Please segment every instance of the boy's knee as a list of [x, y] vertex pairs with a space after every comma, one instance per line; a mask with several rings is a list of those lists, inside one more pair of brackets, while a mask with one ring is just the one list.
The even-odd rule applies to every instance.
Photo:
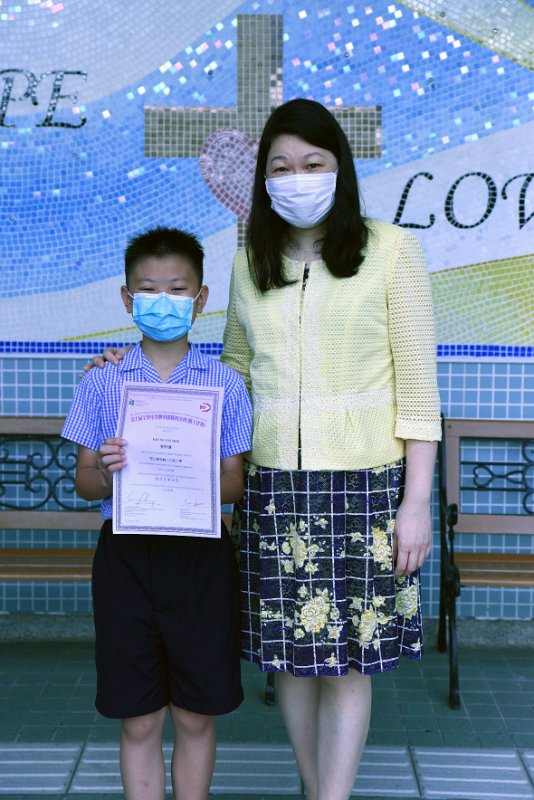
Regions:
[[165, 714], [165, 708], [158, 712], [141, 716], [128, 718], [121, 720], [121, 728], [122, 736], [128, 740], [131, 744], [141, 744], [154, 736], [160, 734], [162, 726], [162, 718]]
[[213, 717], [208, 715], [199, 714], [185, 709], [179, 708], [171, 704], [170, 708], [172, 717], [176, 732], [187, 736], [198, 737], [202, 737], [212, 729], [213, 725]]

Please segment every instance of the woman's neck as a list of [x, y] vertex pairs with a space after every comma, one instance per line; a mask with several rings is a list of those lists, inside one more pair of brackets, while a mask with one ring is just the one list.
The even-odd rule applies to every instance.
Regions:
[[324, 226], [320, 225], [310, 229], [291, 227], [288, 231], [283, 250], [288, 257], [295, 260], [310, 261], [315, 260], [320, 257], [324, 234]]

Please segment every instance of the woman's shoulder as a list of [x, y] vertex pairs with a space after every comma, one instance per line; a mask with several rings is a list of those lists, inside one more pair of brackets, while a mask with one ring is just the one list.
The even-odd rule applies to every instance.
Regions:
[[397, 243], [402, 236], [406, 233], [405, 229], [398, 225], [384, 221], [375, 219], [366, 219], [366, 225], [368, 229], [370, 242], [387, 244], [392, 243]]
[[247, 253], [245, 248], [239, 248], [234, 257], [232, 270], [234, 277], [243, 275], [249, 272]]
[[237, 281], [241, 290], [245, 289], [249, 290], [253, 290], [253, 283], [250, 271], [248, 258], [246, 248], [240, 248], [235, 255], [233, 265], [233, 277], [234, 281]]
[[248, 268], [248, 260], [246, 248], [242, 247], [242, 248], [238, 249], [235, 255], [234, 260], [234, 268]]
[[400, 249], [406, 249], [410, 252], [420, 249], [420, 244], [417, 238], [413, 233], [398, 225], [384, 221], [371, 219], [366, 221], [369, 234], [367, 248], [367, 254], [381, 257], [394, 256], [398, 255]]

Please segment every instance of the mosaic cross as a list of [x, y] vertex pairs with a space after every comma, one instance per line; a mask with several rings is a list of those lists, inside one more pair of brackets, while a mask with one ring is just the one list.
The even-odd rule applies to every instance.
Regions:
[[[283, 102], [282, 60], [283, 52], [283, 19], [281, 15], [238, 15], [238, 37], [237, 108], [221, 107], [145, 106], [145, 157], [168, 157], [199, 158], [202, 174], [213, 195], [238, 216], [238, 247], [244, 243], [245, 223], [248, 217], [258, 141], [265, 123], [272, 110]], [[344, 106], [329, 109], [345, 130], [355, 158], [379, 158], [381, 150], [381, 106]]]

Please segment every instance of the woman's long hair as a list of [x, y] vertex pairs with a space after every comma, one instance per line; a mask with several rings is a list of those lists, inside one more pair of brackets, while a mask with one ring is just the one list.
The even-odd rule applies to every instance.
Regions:
[[344, 132], [332, 114], [320, 103], [305, 99], [294, 99], [274, 109], [266, 124], [260, 140], [254, 182], [251, 211], [248, 224], [246, 246], [252, 279], [261, 292], [290, 284], [284, 273], [282, 261], [282, 249], [290, 225], [271, 209], [271, 201], [265, 187], [266, 164], [268, 154], [275, 138], [281, 135], [294, 135], [312, 145], [330, 151], [337, 158], [338, 170], [334, 205], [325, 222], [325, 235], [322, 240], [321, 255], [331, 273], [337, 277], [350, 277], [356, 274], [363, 259], [368, 236], [368, 229], [362, 214], [357, 179], [350, 145]]

